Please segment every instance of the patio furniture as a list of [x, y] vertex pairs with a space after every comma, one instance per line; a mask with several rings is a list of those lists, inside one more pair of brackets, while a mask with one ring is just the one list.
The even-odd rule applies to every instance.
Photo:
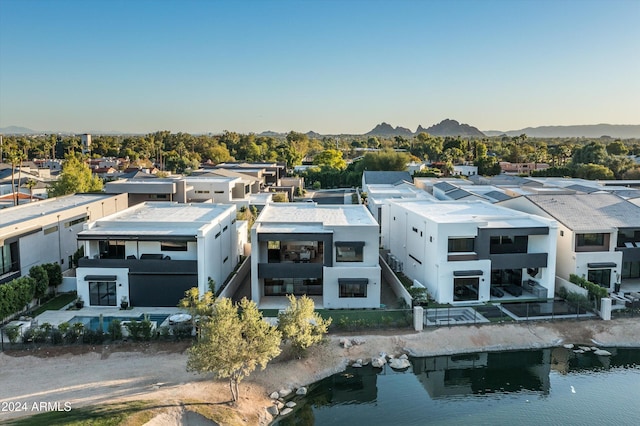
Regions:
[[512, 284], [512, 285], [505, 286], [504, 289], [506, 292], [516, 297], [517, 297], [521, 296], [523, 291], [522, 288], [522, 287], [517, 286]]

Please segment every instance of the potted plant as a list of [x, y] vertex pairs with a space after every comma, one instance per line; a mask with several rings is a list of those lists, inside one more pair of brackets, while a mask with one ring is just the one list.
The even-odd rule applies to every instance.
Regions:
[[127, 309], [129, 305], [128, 300], [126, 296], [122, 296], [120, 306], [122, 310], [126, 310]]
[[83, 308], [84, 304], [84, 302], [81, 296], [78, 296], [75, 302], [75, 306], [78, 310], [79, 309]]

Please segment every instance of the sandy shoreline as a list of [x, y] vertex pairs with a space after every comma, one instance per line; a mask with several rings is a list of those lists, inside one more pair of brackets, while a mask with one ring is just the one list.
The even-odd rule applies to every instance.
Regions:
[[[368, 359], [382, 352], [397, 355], [404, 353], [414, 356], [430, 356], [485, 351], [521, 350], [559, 346], [565, 343], [584, 344], [608, 347], [640, 347], [640, 319], [630, 318], [610, 321], [593, 320], [517, 323], [431, 328], [419, 333], [409, 332], [348, 335], [352, 339], [357, 337], [365, 343], [345, 349], [339, 346], [340, 335], [331, 335], [326, 343], [312, 349], [306, 358], [290, 360], [276, 359], [269, 364], [266, 370], [255, 372], [241, 383], [241, 398], [238, 405], [239, 414], [250, 424], [266, 424], [271, 420], [264, 408], [271, 404], [267, 394], [283, 388], [296, 388], [307, 385], [340, 371], [356, 359]], [[186, 372], [186, 355], [183, 347], [175, 351], [157, 352], [158, 348], [152, 346], [143, 352], [110, 352], [108, 348], [97, 347], [94, 351], [79, 355], [68, 354], [50, 357], [0, 355], [0, 404], [7, 401], [36, 402], [69, 402], [74, 407], [128, 400], [156, 400], [177, 405], [189, 399], [218, 404], [229, 400], [227, 381], [213, 381], [210, 377]], [[0, 411], [0, 421], [34, 413]]]

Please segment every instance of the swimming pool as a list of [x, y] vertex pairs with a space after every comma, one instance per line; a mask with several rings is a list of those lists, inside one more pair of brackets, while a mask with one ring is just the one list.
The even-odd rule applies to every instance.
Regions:
[[[99, 330], [100, 322], [100, 317], [92, 316], [75, 316], [68, 321], [69, 324], [80, 323], [84, 324], [86, 328], [93, 330]], [[137, 317], [107, 316], [102, 317], [102, 331], [107, 332], [110, 324], [113, 320], [126, 321], [133, 321], [131, 320], [142, 321], [145, 317], [145, 315], [141, 315]], [[153, 322], [155, 321], [159, 328], [169, 315], [167, 314], [148, 314], [149, 320]]]

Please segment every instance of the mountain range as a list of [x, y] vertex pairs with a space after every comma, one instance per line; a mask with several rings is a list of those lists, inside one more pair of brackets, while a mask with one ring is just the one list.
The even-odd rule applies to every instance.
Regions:
[[[523, 129], [506, 131], [496, 130], [481, 131], [477, 128], [467, 124], [462, 124], [455, 120], [446, 119], [425, 129], [421, 124], [414, 132], [407, 128], [399, 126], [395, 127], [385, 122], [378, 124], [370, 131], [363, 135], [390, 138], [397, 136], [411, 137], [423, 132], [436, 136], [455, 136], [470, 137], [499, 136], [503, 135], [510, 136], [517, 136], [524, 134], [530, 137], [546, 138], [567, 137], [575, 137], [598, 138], [605, 136], [624, 139], [640, 138], [640, 125], [621, 125], [607, 124], [585, 125], [553, 126], [528, 127]], [[85, 132], [38, 131], [18, 126], [9, 126], [0, 129], [0, 134], [10, 135], [25, 134], [79, 134]], [[132, 133], [113, 131], [101, 131], [96, 130], [86, 132], [97, 135], [120, 135]], [[338, 135], [325, 135], [312, 131], [305, 133], [311, 138], [321, 138], [325, 136], [340, 136]], [[287, 134], [271, 131], [259, 133], [260, 136], [284, 136]]]

